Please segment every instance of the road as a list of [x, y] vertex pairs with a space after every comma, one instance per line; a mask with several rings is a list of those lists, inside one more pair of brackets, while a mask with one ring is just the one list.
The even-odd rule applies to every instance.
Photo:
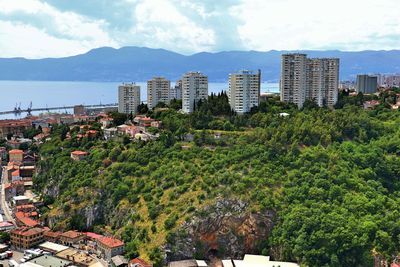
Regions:
[[7, 221], [9, 221], [12, 223], [16, 226], [16, 223], [11, 213], [7, 203], [6, 204], [5, 195], [5, 191], [4, 186], [7, 181], [6, 182], [4, 178], [5, 176], [4, 174], [6, 170], [4, 166], [2, 169], [1, 182], [1, 196], [0, 202], [1, 208], [3, 211]]

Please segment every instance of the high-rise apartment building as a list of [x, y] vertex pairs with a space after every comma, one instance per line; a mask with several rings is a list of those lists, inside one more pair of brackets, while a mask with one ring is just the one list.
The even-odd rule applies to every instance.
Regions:
[[127, 83], [119, 86], [118, 91], [118, 112], [128, 114], [136, 114], [138, 106], [139, 106], [141, 101], [140, 98], [140, 86], [136, 85], [133, 83]]
[[331, 107], [335, 105], [338, 99], [339, 77], [339, 59], [335, 58], [316, 58], [312, 59], [308, 59], [307, 64], [307, 86], [306, 99], [313, 100], [319, 107], [326, 106]]
[[356, 88], [357, 93], [370, 94], [376, 93], [377, 91], [378, 84], [378, 80], [377, 76], [363, 75], [357, 75]]
[[182, 80], [178, 80], [175, 85], [174, 87], [171, 87], [170, 94], [170, 100], [177, 99], [177, 100], [181, 100], [182, 98]]
[[201, 100], [206, 100], [208, 96], [208, 77], [200, 72], [189, 72], [184, 74], [182, 78], [182, 109], [184, 113], [192, 113], [196, 108], [197, 103]]
[[148, 81], [147, 82], [147, 104], [150, 109], [155, 107], [159, 102], [164, 102], [162, 103], [168, 104], [170, 100], [170, 81], [162, 77], [154, 77], [154, 78]]
[[233, 110], [239, 114], [248, 113], [252, 107], [258, 106], [259, 102], [260, 90], [261, 74], [260, 70], [257, 72], [243, 70], [237, 73], [231, 74], [229, 76], [229, 85], [228, 96], [230, 105]]
[[307, 84], [307, 58], [306, 54], [282, 54], [281, 65], [280, 95], [281, 101], [289, 103], [294, 103], [300, 108], [302, 107], [304, 102], [306, 98]]
[[313, 100], [319, 107], [326, 106], [331, 107], [335, 105], [338, 99], [339, 77], [339, 59], [335, 58], [322, 58], [308, 59], [306, 54], [284, 54], [282, 57], [280, 89], [281, 101], [295, 104], [300, 108], [302, 107], [306, 99]]

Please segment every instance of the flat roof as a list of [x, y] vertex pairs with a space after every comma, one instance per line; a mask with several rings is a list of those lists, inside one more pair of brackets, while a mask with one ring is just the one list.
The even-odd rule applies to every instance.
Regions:
[[12, 198], [15, 200], [29, 200], [29, 198], [25, 196], [16, 196]]
[[40, 266], [47, 267], [64, 267], [71, 264], [72, 262], [67, 260], [56, 257], [49, 255], [43, 255], [41, 256], [33, 259], [27, 262], [27, 263], [31, 263], [36, 264]]
[[98, 261], [93, 258], [89, 256], [84, 253], [72, 248], [68, 248], [68, 249], [62, 251], [56, 254], [56, 256], [64, 259], [68, 259], [78, 264], [81, 264], [86, 266], [90, 266], [96, 263]]
[[49, 251], [58, 253], [69, 248], [70, 247], [66, 246], [51, 242], [47, 241], [39, 245], [39, 246], [41, 249]]

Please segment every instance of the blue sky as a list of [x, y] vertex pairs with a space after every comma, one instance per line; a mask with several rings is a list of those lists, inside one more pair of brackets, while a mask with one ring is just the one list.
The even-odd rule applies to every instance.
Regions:
[[188, 0], [0, 0], [0, 57], [20, 57], [35, 58], [68, 56], [84, 53], [93, 48], [107, 46], [118, 48], [124, 46], [143, 46], [166, 49], [185, 54], [190, 54], [203, 51], [214, 52], [228, 50], [279, 50], [318, 49], [322, 50], [333, 49], [352, 51], [367, 50], [387, 50], [400, 48], [400, 17], [398, 13], [398, 0], [331, 0], [206, 0], [202, 1]]

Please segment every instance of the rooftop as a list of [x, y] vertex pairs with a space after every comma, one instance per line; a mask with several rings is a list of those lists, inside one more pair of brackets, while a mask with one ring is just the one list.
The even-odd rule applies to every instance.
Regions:
[[9, 153], [10, 154], [23, 154], [23, 151], [18, 149], [12, 149], [14, 150], [10, 150]]
[[85, 266], [89, 266], [93, 265], [97, 263], [97, 260], [89, 256], [84, 253], [72, 248], [68, 248], [68, 249], [62, 251], [56, 254], [56, 256], [65, 259], [70, 260], [78, 264], [84, 265]]
[[150, 267], [153, 265], [151, 264], [150, 264], [143, 260], [139, 258], [136, 258], [132, 260], [130, 264], [130, 267]]
[[88, 153], [89, 152], [81, 151], [74, 151], [70, 153], [73, 155], [87, 155]]
[[43, 255], [41, 256], [33, 259], [27, 262], [37, 264], [44, 267], [62, 267], [70, 265], [73, 262], [64, 259], [60, 259], [60, 258], [48, 255]]
[[50, 242], [47, 241], [39, 245], [40, 248], [46, 251], [54, 252], [57, 253], [65, 250], [69, 248], [69, 247], [61, 245], [56, 243]]
[[71, 230], [66, 232], [65, 232], [60, 235], [60, 236], [68, 238], [75, 238], [79, 237], [83, 235], [83, 233], [76, 231]]
[[108, 247], [111, 248], [119, 247], [124, 245], [124, 241], [123, 243], [121, 240], [111, 237], [103, 237], [98, 239], [99, 242]]
[[94, 239], [98, 239], [103, 237], [102, 235], [91, 232], [87, 232], [86, 235], [88, 237]]
[[27, 236], [35, 235], [41, 233], [45, 231], [44, 229], [37, 227], [29, 228], [31, 227], [22, 227], [11, 231], [12, 234]]

